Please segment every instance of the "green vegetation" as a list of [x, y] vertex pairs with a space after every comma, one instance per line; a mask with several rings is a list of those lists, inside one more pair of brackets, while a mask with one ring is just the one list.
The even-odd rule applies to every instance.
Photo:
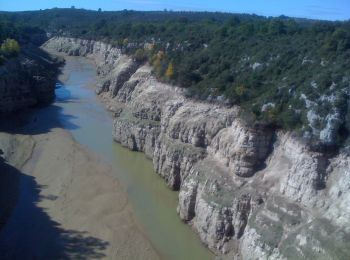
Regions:
[[153, 65], [155, 74], [160, 80], [174, 84], [187, 89], [187, 95], [191, 97], [240, 105], [247, 120], [286, 129], [298, 129], [304, 136], [308, 136], [312, 139], [321, 139], [325, 143], [343, 143], [347, 137], [350, 127], [350, 108], [348, 104], [350, 77], [350, 22], [336, 22], [296, 19], [283, 16], [277, 18], [221, 13], [193, 12], [142, 12], [128, 11], [112, 12], [92, 11], [72, 9], [54, 9], [34, 12], [0, 13], [0, 20], [33, 26], [56, 35], [68, 36], [105, 41], [117, 46], [140, 62], [148, 61]]
[[8, 59], [17, 56], [21, 50], [21, 46], [26, 45], [33, 44], [33, 43], [37, 45], [43, 42], [45, 38], [45, 32], [37, 27], [34, 27], [20, 23], [15, 20], [11, 19], [7, 16], [4, 16], [0, 11], [0, 65]]
[[20, 50], [20, 46], [18, 42], [16, 40], [12, 39], [7, 39], [1, 44], [0, 49], [0, 53], [4, 55], [5, 56], [14, 56], [18, 55], [18, 54]]

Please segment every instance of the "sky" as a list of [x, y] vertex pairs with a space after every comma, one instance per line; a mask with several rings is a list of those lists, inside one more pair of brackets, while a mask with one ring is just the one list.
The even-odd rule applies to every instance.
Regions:
[[56, 7], [69, 7], [74, 6], [77, 8], [82, 8], [96, 10], [100, 8], [105, 11], [126, 9], [131, 10], [162, 10], [166, 9], [176, 11], [215, 11], [239, 13], [254, 13], [259, 15], [272, 16], [286, 15], [288, 16], [327, 20], [346, 20], [350, 19], [350, 0], [0, 0], [0, 10], [7, 11], [14, 11], [33, 10], [46, 9]]

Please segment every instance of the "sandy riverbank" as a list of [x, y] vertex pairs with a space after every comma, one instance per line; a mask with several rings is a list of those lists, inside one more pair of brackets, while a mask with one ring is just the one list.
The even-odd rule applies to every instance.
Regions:
[[[116, 180], [107, 173], [111, 170], [110, 166], [103, 163], [74, 141], [69, 133], [59, 128], [53, 128], [50, 132], [31, 135], [18, 134], [14, 135], [0, 133], [0, 147], [4, 152], [3, 156], [9, 163], [6, 172], [10, 167], [17, 176], [17, 183], [6, 183], [14, 180], [10, 178], [2, 179], [2, 186], [12, 190], [11, 194], [2, 192], [12, 197], [11, 202], [18, 201], [14, 207], [7, 205], [7, 211], [11, 211], [11, 215], [0, 233], [0, 252], [2, 259], [7, 258], [26, 257], [21, 259], [76, 258], [137, 259], [158, 259], [159, 257], [134, 220], [126, 195]], [[6, 204], [6, 199], [1, 201], [2, 206]], [[30, 123], [26, 128], [31, 129]]]

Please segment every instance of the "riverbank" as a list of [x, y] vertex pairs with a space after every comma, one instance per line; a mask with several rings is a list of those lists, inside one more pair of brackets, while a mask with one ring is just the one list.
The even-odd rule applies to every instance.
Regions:
[[[44, 259], [65, 257], [72, 258], [76, 257], [91, 258], [122, 259], [158, 259], [159, 257], [134, 220], [125, 192], [116, 180], [110, 176], [111, 166], [102, 162], [98, 158], [76, 143], [68, 132], [60, 128], [53, 128], [49, 132], [31, 135], [27, 134], [10, 134], [0, 133], [1, 148], [8, 163], [7, 167], [19, 168], [16, 172], [18, 179], [16, 183], [11, 182], [7, 183], [2, 182], [2, 186], [18, 191], [16, 205], [6, 205], [12, 209], [11, 217], [0, 232], [0, 249], [2, 259], [29, 258]], [[22, 129], [21, 133], [29, 132], [48, 118], [39, 115]]]

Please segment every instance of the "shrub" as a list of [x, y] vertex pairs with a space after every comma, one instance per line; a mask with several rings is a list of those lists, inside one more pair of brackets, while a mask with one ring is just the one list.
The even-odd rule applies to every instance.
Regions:
[[133, 56], [133, 57], [136, 62], [140, 62], [141, 63], [147, 60], [147, 55], [145, 51], [146, 50], [141, 49], [137, 49]]
[[2, 53], [6, 56], [15, 56], [19, 53], [20, 49], [20, 45], [19, 44], [16, 40], [12, 39], [6, 39], [1, 45], [0, 49]]

